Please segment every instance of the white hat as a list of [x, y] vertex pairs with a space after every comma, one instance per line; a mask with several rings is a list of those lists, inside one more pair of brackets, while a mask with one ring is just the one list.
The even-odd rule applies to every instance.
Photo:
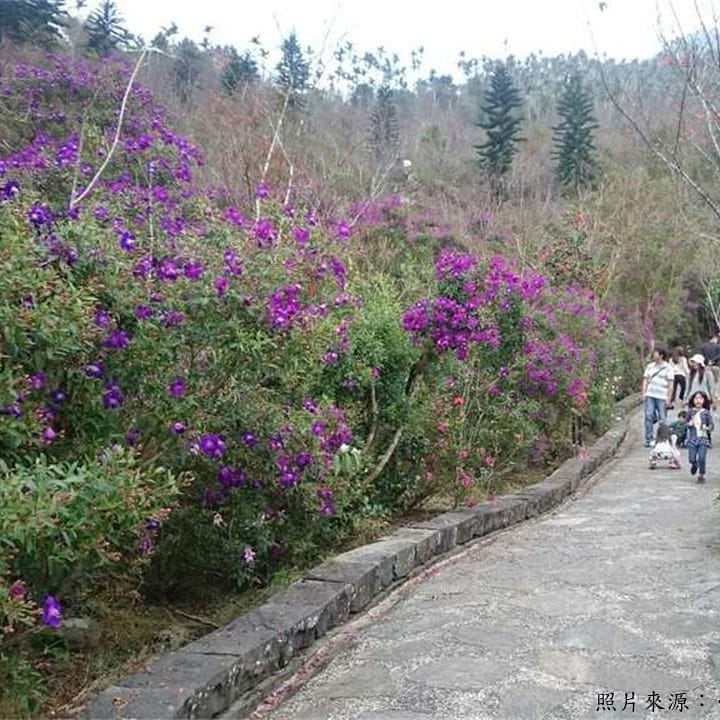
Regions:
[[698, 353], [690, 357], [689, 361], [703, 366], [705, 365], [705, 359], [703, 355]]

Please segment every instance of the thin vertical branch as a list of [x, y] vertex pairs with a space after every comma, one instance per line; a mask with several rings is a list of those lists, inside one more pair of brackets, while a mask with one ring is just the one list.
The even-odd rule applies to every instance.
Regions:
[[[274, 128], [273, 136], [270, 147], [267, 154], [261, 175], [260, 184], [264, 183], [266, 177], [269, 170], [270, 163], [276, 147], [279, 142], [279, 136], [288, 107], [290, 95], [292, 90], [288, 87], [285, 95], [283, 104], [278, 121]], [[255, 207], [256, 205], [256, 222], [260, 218], [260, 199], [256, 198]]]
[[71, 210], [86, 198], [93, 189], [110, 161], [119, 142], [123, 123], [129, 97], [134, 83], [142, 63], [147, 53], [147, 48], [143, 48], [137, 61], [127, 85], [121, 104], [119, 116], [112, 144], [103, 162], [90, 182], [82, 192], [75, 197], [71, 197], [69, 205]]

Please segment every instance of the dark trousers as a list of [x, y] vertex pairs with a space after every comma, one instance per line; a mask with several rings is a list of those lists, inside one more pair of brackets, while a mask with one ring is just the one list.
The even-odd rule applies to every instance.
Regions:
[[673, 390], [672, 398], [671, 402], [675, 403], [677, 393], [679, 388], [679, 400], [683, 400], [684, 398], [686, 387], [686, 377], [683, 375], [674, 375]]

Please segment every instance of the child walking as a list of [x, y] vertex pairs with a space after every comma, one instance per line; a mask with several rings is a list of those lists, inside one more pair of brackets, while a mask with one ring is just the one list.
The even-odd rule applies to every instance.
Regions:
[[714, 429], [714, 424], [710, 408], [710, 398], [703, 391], [696, 391], [689, 398], [689, 409], [687, 421], [688, 429], [686, 440], [686, 445], [688, 449], [688, 459], [692, 476], [698, 473], [697, 483], [705, 483], [707, 450], [710, 443], [708, 433]]

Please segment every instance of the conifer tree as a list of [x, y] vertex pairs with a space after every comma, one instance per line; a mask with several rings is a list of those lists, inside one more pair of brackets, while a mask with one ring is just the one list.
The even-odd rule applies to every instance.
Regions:
[[295, 33], [291, 33], [283, 42], [281, 47], [282, 57], [277, 66], [278, 79], [277, 83], [283, 94], [288, 96], [288, 107], [300, 108], [303, 103], [303, 96], [308, 87], [310, 72], [309, 62], [304, 56], [299, 44]]
[[576, 192], [583, 187], [592, 186], [596, 176], [597, 169], [593, 132], [598, 126], [594, 116], [592, 99], [588, 91], [583, 88], [580, 75], [576, 72], [566, 81], [564, 89], [557, 106], [557, 111], [562, 121], [553, 128], [553, 138], [555, 149], [552, 155], [556, 162], [556, 174], [559, 181], [565, 188], [573, 188]]
[[493, 190], [496, 195], [504, 194], [503, 178], [510, 169], [519, 142], [524, 139], [519, 136], [520, 117], [514, 112], [522, 105], [519, 93], [505, 64], [497, 62], [492, 71], [490, 77], [490, 86], [486, 92], [481, 107], [483, 118], [476, 124], [486, 131], [487, 136], [485, 142], [475, 145], [482, 166], [488, 173]]
[[128, 42], [130, 35], [123, 25], [123, 20], [115, 3], [111, 0], [104, 0], [101, 4], [88, 18], [84, 27], [88, 36], [87, 47], [99, 55], [106, 55], [120, 48]]
[[378, 160], [386, 159], [397, 155], [399, 147], [399, 127], [397, 110], [393, 98], [393, 92], [388, 86], [381, 86], [377, 93], [377, 98], [371, 114], [369, 144], [373, 150]]
[[242, 85], [253, 82], [259, 79], [259, 73], [257, 63], [248, 50], [241, 57], [233, 46], [227, 50], [228, 54], [228, 60], [221, 74], [220, 82], [223, 88], [228, 95], [234, 94]]
[[62, 32], [67, 16], [64, 6], [65, 0], [0, 0], [0, 39], [5, 38], [17, 43], [32, 42], [48, 46], [53, 44], [62, 39]]

